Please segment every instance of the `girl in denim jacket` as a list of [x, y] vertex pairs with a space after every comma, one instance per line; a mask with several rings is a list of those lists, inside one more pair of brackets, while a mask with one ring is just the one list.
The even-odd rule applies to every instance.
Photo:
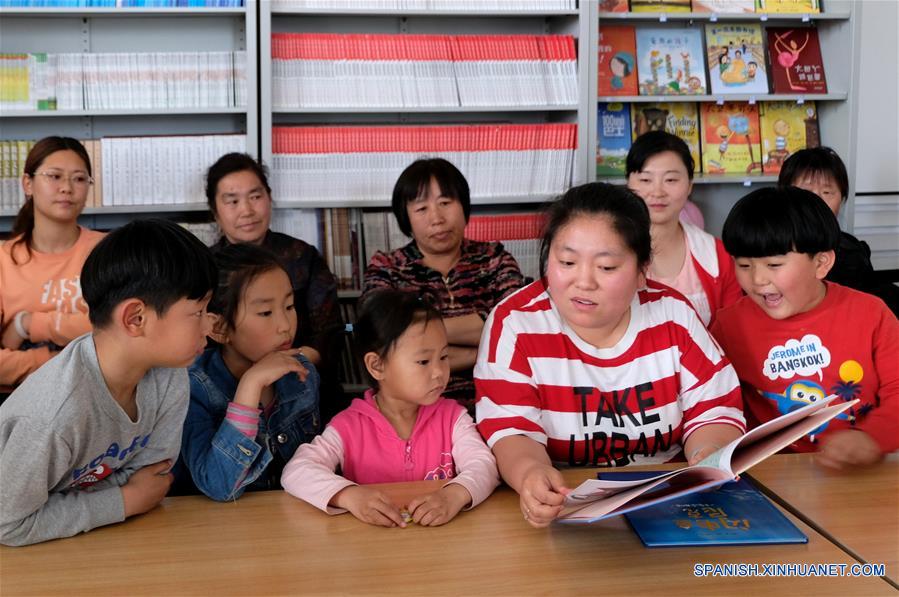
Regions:
[[[347, 511], [366, 523], [390, 527], [404, 527], [408, 519], [425, 526], [439, 526], [453, 519], [461, 509], [474, 507], [489, 496], [499, 481], [495, 460], [463, 406], [442, 396], [449, 378], [448, 335], [439, 313], [412, 293], [390, 289], [373, 292], [366, 301], [354, 330], [356, 345], [372, 385], [363, 398], [354, 400], [349, 408], [338, 414], [312, 443], [302, 445], [284, 469], [282, 483], [286, 491], [332, 515]], [[440, 490], [413, 498], [406, 506], [406, 518], [384, 493], [366, 484], [417, 480], [444, 480]], [[339, 468], [343, 476], [334, 473]]]
[[219, 282], [207, 309], [214, 321], [211, 339], [215, 342], [190, 366], [190, 403], [184, 427], [178, 474], [181, 490], [191, 481], [208, 497], [220, 501], [237, 499], [245, 490], [276, 489], [284, 464], [302, 443], [310, 441], [319, 430], [319, 377], [314, 367], [299, 350], [291, 348], [297, 328], [293, 291], [287, 274], [274, 255], [263, 248], [247, 244], [234, 244], [221, 249], [215, 256], [219, 272]]

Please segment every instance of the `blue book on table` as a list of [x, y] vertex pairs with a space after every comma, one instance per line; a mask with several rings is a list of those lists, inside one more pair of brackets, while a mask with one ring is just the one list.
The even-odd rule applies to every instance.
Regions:
[[[688, 494], [653, 506], [625, 513], [626, 517], [646, 547], [706, 546], [717, 545], [807, 543], [807, 537], [747, 479], [742, 478], [737, 481], [727, 483], [709, 491]], [[604, 480], [632, 480], [657, 475], [658, 472], [601, 472], [599, 477]]]

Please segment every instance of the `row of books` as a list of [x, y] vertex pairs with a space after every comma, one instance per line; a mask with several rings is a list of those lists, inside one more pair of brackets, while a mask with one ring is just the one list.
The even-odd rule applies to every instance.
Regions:
[[577, 102], [577, 71], [574, 38], [566, 35], [418, 35], [275, 33], [272, 38], [273, 107], [278, 108], [386, 106], [410, 107], [571, 105]]
[[244, 5], [242, 0], [0, 0], [0, 7], [57, 8], [185, 8], [189, 7], [206, 8], [219, 8], [240, 7]]
[[245, 106], [247, 102], [246, 75], [246, 51], [232, 52], [77, 53], [0, 54], [0, 108], [11, 110], [99, 110], [122, 109], [224, 108]]
[[273, 187], [276, 200], [323, 201], [387, 201], [398, 176], [413, 160], [423, 157], [442, 157], [452, 162], [462, 171], [470, 184], [472, 197], [479, 198], [549, 195], [560, 193], [569, 187], [577, 142], [577, 124], [541, 124], [522, 125], [500, 124], [494, 125], [402, 126], [361, 126], [273, 127]]
[[410, 10], [423, 11], [427, 10], [442, 11], [477, 12], [518, 12], [535, 11], [533, 12], [577, 10], [577, 0], [271, 0], [273, 10], [351, 9], [356, 10]]
[[699, 28], [685, 27], [665, 28], [622, 25], [599, 26], [599, 96], [634, 95], [702, 95], [765, 94], [769, 92], [789, 94], [817, 94], [828, 93], [817, 29], [810, 27], [768, 27], [763, 31], [762, 25], [755, 23], [728, 23], [714, 22], [704, 25], [705, 47], [703, 52], [703, 31]]
[[[91, 159], [94, 183], [88, 192], [86, 207], [117, 206], [174, 205], [205, 202], [204, 182], [206, 169], [225, 153], [246, 151], [246, 134], [223, 135], [108, 137], [82, 141]], [[24, 201], [21, 180], [25, 157], [33, 142], [29, 141], [1, 141], [0, 146], [0, 209], [17, 209]]]
[[643, 133], [653, 130], [665, 130], [683, 139], [690, 148], [696, 165], [695, 172], [710, 174], [777, 174], [786, 158], [800, 149], [819, 146], [820, 138], [815, 101], [801, 103], [784, 101], [753, 104], [746, 102], [661, 103], [653, 104], [598, 103], [597, 146], [597, 176], [624, 176], [625, 160], [633, 140]]
[[812, 14], [821, 12], [820, 0], [600, 0], [599, 7], [600, 12], [654, 12], [677, 12], [746, 13], [805, 13]]

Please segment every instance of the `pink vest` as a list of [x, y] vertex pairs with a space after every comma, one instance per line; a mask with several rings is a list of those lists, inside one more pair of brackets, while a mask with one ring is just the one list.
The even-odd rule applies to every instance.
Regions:
[[435, 404], [419, 407], [418, 417], [408, 440], [401, 439], [390, 424], [377, 408], [370, 388], [362, 399], [355, 399], [348, 408], [333, 418], [330, 424], [340, 435], [344, 449], [343, 477], [357, 483], [365, 484], [453, 478], [456, 474], [452, 453], [452, 438], [455, 424], [464, 409], [457, 401], [440, 398]]

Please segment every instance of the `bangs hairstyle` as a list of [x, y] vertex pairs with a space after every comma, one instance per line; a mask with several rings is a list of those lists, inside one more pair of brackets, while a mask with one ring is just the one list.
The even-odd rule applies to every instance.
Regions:
[[373, 292], [366, 297], [353, 330], [357, 357], [363, 364], [362, 368], [372, 387], [378, 389], [378, 381], [372, 378], [364, 365], [364, 356], [370, 352], [374, 352], [382, 359], [386, 358], [400, 337], [408, 328], [417, 323], [427, 323], [431, 321], [443, 321], [440, 312], [420, 297], [417, 293], [392, 289], [386, 289]]
[[641, 270], [650, 264], [651, 255], [650, 216], [645, 202], [628, 189], [604, 183], [588, 183], [568, 190], [562, 197], [549, 205], [546, 211], [546, 223], [540, 247], [540, 277], [545, 278], [551, 244], [559, 230], [577, 217], [606, 217], [610, 219], [613, 229], [620, 235], [625, 245], [637, 256], [638, 266]]
[[469, 185], [463, 174], [450, 162], [441, 158], [417, 159], [401, 173], [393, 189], [391, 207], [401, 231], [407, 236], [411, 237], [412, 233], [407, 208], [408, 203], [427, 193], [431, 178], [435, 179], [440, 190], [444, 196], [457, 200], [461, 203], [466, 223], [469, 219], [471, 209]]
[[268, 250], [258, 246], [244, 243], [229, 244], [213, 253], [218, 275], [218, 282], [208, 306], [207, 311], [221, 316], [232, 330], [235, 326], [237, 312], [248, 287], [258, 276], [271, 270], [280, 269], [287, 275], [286, 269], [274, 254]]
[[794, 187], [768, 187], [751, 192], [737, 202], [728, 215], [723, 227], [722, 239], [727, 252], [734, 257], [765, 257], [786, 254], [793, 251], [810, 255], [836, 249], [840, 239], [840, 229], [836, 217], [824, 201], [812, 192]]
[[626, 175], [642, 171], [648, 160], [657, 155], [666, 152], [673, 152], [682, 162], [685, 167], [689, 180], [693, 179], [694, 174], [695, 162], [685, 141], [673, 134], [660, 130], [645, 133], [637, 138], [633, 143], [626, 157]]
[[81, 272], [81, 284], [83, 296], [89, 308], [89, 318], [94, 328], [103, 328], [111, 322], [113, 311], [122, 301], [133, 298], [141, 299], [161, 317], [176, 302], [184, 298], [200, 300], [216, 287], [217, 274], [211, 251], [191, 233], [177, 224], [161, 219], [146, 219], [133, 221], [111, 232], [96, 245], [87, 258]]
[[820, 177], [833, 179], [840, 191], [842, 201], [847, 200], [849, 189], [849, 183], [847, 171], [845, 165], [837, 153], [829, 147], [817, 147], [799, 150], [788, 157], [782, 165], [778, 179], [778, 184], [782, 186], [793, 186], [802, 179], [808, 177], [813, 180]]

